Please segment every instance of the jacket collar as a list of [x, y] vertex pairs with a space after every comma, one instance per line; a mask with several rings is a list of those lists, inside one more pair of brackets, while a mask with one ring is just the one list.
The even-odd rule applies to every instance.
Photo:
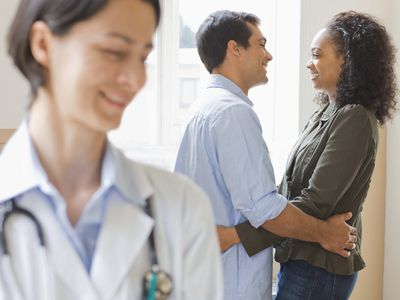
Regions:
[[132, 201], [134, 205], [135, 204], [144, 207], [145, 205], [146, 199], [153, 195], [154, 189], [145, 170], [144, 166], [129, 159], [118, 149], [114, 147], [110, 147], [114, 160], [115, 168], [116, 172], [115, 185], [118, 189], [128, 201]]
[[321, 115], [320, 120], [322, 121], [326, 121], [330, 119], [338, 110], [339, 109], [335, 102], [328, 104], [324, 107], [321, 110]]
[[28, 133], [27, 121], [25, 119], [5, 146], [0, 156], [0, 203], [15, 197], [31, 189], [40, 185], [40, 180], [37, 175], [38, 171], [38, 167], [36, 163], [35, 152]]

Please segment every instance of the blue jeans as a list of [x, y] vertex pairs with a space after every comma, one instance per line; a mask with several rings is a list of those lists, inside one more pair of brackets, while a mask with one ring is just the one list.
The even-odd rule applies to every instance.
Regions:
[[281, 264], [281, 268], [278, 274], [278, 290], [276, 300], [345, 300], [349, 298], [352, 292], [356, 282], [358, 273], [351, 275], [337, 275], [326, 271], [326, 270], [313, 266], [307, 262], [302, 260], [289, 260], [288, 262]]

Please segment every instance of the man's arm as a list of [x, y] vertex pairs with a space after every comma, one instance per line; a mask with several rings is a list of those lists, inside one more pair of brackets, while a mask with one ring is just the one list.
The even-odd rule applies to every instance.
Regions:
[[[301, 195], [291, 201], [292, 204], [308, 214], [315, 216], [320, 219], [325, 219], [331, 215], [338, 202], [354, 180], [366, 156], [366, 152], [371, 138], [371, 131], [367, 114], [362, 107], [355, 106], [349, 108], [337, 117], [335, 129], [328, 141], [325, 149], [321, 156], [307, 188], [303, 189]], [[267, 221], [265, 225], [255, 230], [248, 222], [243, 223], [236, 226], [237, 236], [239, 238], [249, 255], [253, 255], [271, 245], [271, 233], [266, 232], [264, 229], [276, 230], [277, 223], [269, 226]], [[333, 216], [327, 219], [328, 224], [338, 224], [340, 227], [340, 216]], [[332, 248], [332, 244], [327, 244], [322, 241], [322, 246], [327, 250]], [[350, 235], [350, 241], [356, 240], [356, 236]], [[332, 238], [339, 231], [332, 230]], [[260, 238], [249, 239], [248, 236], [256, 236]], [[309, 223], [308, 225], [314, 226], [319, 223]], [[329, 236], [329, 228], [325, 236]], [[312, 232], [310, 238], [315, 239]], [[358, 211], [358, 207], [354, 207], [355, 211]], [[280, 222], [277, 218], [274, 222]], [[352, 131], [347, 129], [352, 127]], [[233, 234], [230, 230], [228, 234]], [[279, 230], [285, 230], [284, 227]], [[283, 222], [281, 225], [286, 226]]]
[[[280, 235], [314, 242], [319, 242], [330, 250], [335, 251], [342, 255], [349, 256], [344, 248], [348, 246], [347, 240], [351, 240], [350, 235], [351, 228], [341, 220], [335, 223], [339, 227], [329, 232], [335, 234], [331, 239], [334, 245], [326, 240], [327, 230], [325, 223], [305, 214], [291, 205], [287, 205], [287, 200], [277, 193], [273, 171], [267, 148], [262, 136], [261, 127], [257, 117], [252, 109], [244, 105], [240, 105], [226, 109], [215, 122], [211, 123], [210, 135], [215, 145], [215, 152], [218, 159], [219, 170], [223, 178], [223, 182], [226, 186], [234, 208], [242, 213], [249, 221], [253, 227], [262, 227], [270, 229]], [[221, 243], [223, 250], [226, 246]]]
[[220, 247], [223, 252], [233, 245], [241, 242], [245, 248], [247, 253], [251, 256], [269, 247], [283, 239], [282, 237], [299, 239], [300, 240], [319, 243], [322, 247], [328, 251], [336, 253], [344, 257], [350, 256], [350, 252], [354, 247], [357, 239], [356, 234], [356, 229], [344, 222], [351, 218], [351, 213], [340, 214], [331, 217], [325, 221], [320, 220], [306, 214], [296, 207], [289, 203], [279, 216], [262, 224], [258, 229], [254, 228], [248, 221], [232, 227], [217, 226], [218, 235], [220, 240]]
[[325, 250], [338, 254], [344, 257], [348, 257], [350, 254], [350, 250], [354, 249], [357, 240], [356, 229], [345, 222], [352, 217], [352, 213], [346, 213], [333, 216], [325, 221], [320, 220], [305, 213], [290, 203], [277, 218], [265, 222], [262, 226], [265, 229], [283, 237], [299, 239], [300, 240], [319, 243]]

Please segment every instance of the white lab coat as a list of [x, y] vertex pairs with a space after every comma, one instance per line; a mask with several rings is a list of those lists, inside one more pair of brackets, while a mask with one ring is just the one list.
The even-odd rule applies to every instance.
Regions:
[[[36, 216], [43, 227], [46, 244], [47, 258], [51, 285], [50, 298], [59, 300], [68, 299], [81, 300], [110, 299], [141, 299], [143, 274], [150, 269], [149, 248], [149, 234], [155, 224], [155, 233], [157, 254], [161, 268], [171, 274], [174, 281], [174, 290], [171, 299], [185, 299], [214, 300], [222, 299], [222, 274], [220, 257], [212, 214], [208, 200], [202, 191], [186, 178], [130, 161], [119, 150], [113, 149], [116, 155], [117, 179], [121, 181], [124, 187], [124, 192], [136, 199], [141, 199], [137, 204], [120, 201], [110, 201], [98, 239], [90, 274], [85, 269], [80, 258], [66, 237], [50, 207], [45, 202], [22, 196], [18, 205], [26, 208]], [[17, 217], [9, 224], [19, 224], [8, 228], [13, 265], [16, 266], [15, 274], [26, 299], [38, 299], [40, 294], [35, 287], [40, 286], [38, 269], [43, 270], [38, 248], [38, 239], [33, 226], [26, 218]], [[24, 166], [18, 162], [18, 147], [21, 143], [18, 131], [0, 156], [0, 204], [14, 196], [12, 192], [16, 181], [24, 181]], [[149, 217], [143, 210], [145, 199], [152, 195], [153, 218]], [[0, 271], [0, 284], [5, 284], [5, 275]], [[13, 246], [14, 237], [18, 246]], [[0, 294], [6, 289], [0, 287]]]

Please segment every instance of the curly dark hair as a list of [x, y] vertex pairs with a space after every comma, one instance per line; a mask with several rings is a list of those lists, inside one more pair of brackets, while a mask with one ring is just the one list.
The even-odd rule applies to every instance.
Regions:
[[[396, 96], [397, 90], [395, 72], [395, 49], [387, 32], [385, 27], [379, 24], [372, 16], [352, 11], [338, 13], [326, 26], [329, 37], [335, 48], [338, 54], [342, 56], [344, 61], [339, 79], [336, 88], [336, 102], [340, 108], [347, 104], [359, 104], [374, 112], [377, 119], [381, 125], [391, 118], [393, 113], [396, 109]], [[326, 103], [329, 101], [326, 93], [319, 93], [316, 98], [321, 103]]]

